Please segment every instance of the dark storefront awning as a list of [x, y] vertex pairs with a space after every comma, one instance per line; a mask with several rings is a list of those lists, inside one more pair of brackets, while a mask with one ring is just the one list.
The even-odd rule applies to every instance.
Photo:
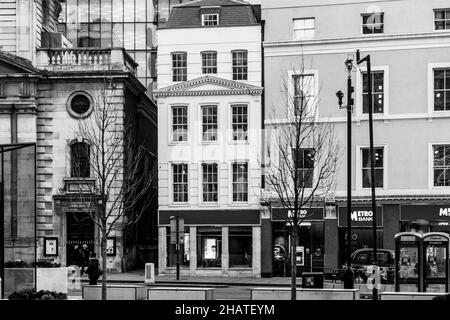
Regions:
[[445, 221], [450, 222], [450, 204], [444, 204], [442, 205], [401, 205], [400, 216], [400, 220], [405, 221], [413, 221], [417, 220], [419, 221], [423, 220], [430, 221]]
[[260, 210], [159, 210], [159, 225], [170, 225], [170, 216], [177, 216], [180, 218], [184, 218], [184, 223], [192, 225], [260, 225]]

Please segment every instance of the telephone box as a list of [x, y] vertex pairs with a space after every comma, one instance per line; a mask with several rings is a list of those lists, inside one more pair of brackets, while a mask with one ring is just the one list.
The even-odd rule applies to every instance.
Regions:
[[422, 238], [419, 233], [411, 232], [403, 232], [395, 235], [395, 246], [396, 244], [395, 253], [395, 291], [408, 292], [422, 292], [423, 290], [422, 286], [423, 272], [420, 261], [422, 253]]
[[447, 233], [437, 232], [424, 233], [422, 237], [423, 245], [423, 253], [424, 277], [423, 276], [424, 283], [423, 287], [425, 292], [449, 292], [449, 242], [450, 238]]

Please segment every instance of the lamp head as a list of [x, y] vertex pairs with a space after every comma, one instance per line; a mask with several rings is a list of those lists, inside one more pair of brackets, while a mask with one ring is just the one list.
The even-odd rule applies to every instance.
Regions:
[[350, 72], [352, 70], [353, 66], [353, 61], [354, 61], [352, 56], [348, 56], [345, 61], [345, 65], [348, 72]]
[[336, 95], [338, 99], [338, 102], [339, 106], [342, 106], [342, 102], [343, 104], [342, 100], [344, 96], [344, 93], [340, 90], [336, 92]]

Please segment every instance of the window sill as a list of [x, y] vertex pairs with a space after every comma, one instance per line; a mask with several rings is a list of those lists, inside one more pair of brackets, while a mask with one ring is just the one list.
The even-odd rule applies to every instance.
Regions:
[[200, 141], [200, 143], [198, 144], [203, 145], [220, 145], [220, 143], [218, 139], [217, 140], [211, 141]]
[[235, 145], [248, 145], [250, 144], [248, 140], [241, 140], [237, 141], [233, 140], [228, 144]]
[[199, 206], [202, 207], [220, 207], [220, 204], [218, 202], [210, 203], [201, 202], [200, 204], [199, 202]]
[[188, 202], [184, 202], [186, 203], [172, 203], [168, 206], [171, 207], [189, 207], [190, 205], [190, 203]]
[[231, 207], [235, 207], [248, 206], [249, 204], [249, 202], [247, 201], [245, 202], [232, 202], [228, 205]]
[[252, 270], [252, 266], [246, 266], [232, 267], [230, 266], [228, 270], [237, 271], [250, 271]]
[[188, 146], [190, 145], [189, 141], [184, 141], [182, 142], [169, 142], [168, 145], [171, 146]]
[[197, 267], [196, 270], [222, 270], [222, 267]]

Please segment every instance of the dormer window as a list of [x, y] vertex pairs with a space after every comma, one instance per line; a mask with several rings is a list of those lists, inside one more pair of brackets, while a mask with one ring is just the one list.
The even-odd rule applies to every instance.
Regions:
[[204, 13], [206, 14], [202, 14], [202, 25], [205, 26], [215, 26], [219, 25], [219, 14], [217, 13]]

